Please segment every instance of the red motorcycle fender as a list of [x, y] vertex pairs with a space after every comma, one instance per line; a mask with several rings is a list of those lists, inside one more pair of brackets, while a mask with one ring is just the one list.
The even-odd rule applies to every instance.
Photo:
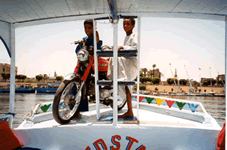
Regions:
[[77, 74], [79, 70], [80, 64], [80, 60], [79, 62], [78, 60], [77, 65], [74, 70], [74, 73]]
[[90, 73], [90, 70], [94, 63], [94, 57], [93, 57], [89, 59], [89, 63], [86, 69], [82, 78], [82, 82], [83, 80], [85, 82], [89, 73]]

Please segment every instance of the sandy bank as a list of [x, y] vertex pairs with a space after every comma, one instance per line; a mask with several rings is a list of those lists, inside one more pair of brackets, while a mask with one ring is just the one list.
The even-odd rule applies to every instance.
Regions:
[[[146, 85], [146, 91], [153, 92], [154, 92], [156, 87], [158, 88], [158, 92], [162, 93], [163, 91], [163, 87], [164, 89], [164, 91], [167, 92], [172, 92], [171, 88], [172, 89], [173, 87], [173, 92], [175, 92], [175, 86], [171, 85], [173, 86], [167, 85], [164, 86], [160, 85]], [[216, 94], [223, 93], [224, 87], [212, 87], [213, 88], [213, 92], [218, 93]], [[184, 93], [185, 92], [189, 93], [190, 86], [180, 86], [180, 90], [181, 88], [180, 92], [182, 93], [182, 92]], [[211, 87], [206, 87], [202, 87], [202, 91], [203, 93], [207, 93], [211, 92]], [[197, 86], [197, 91], [195, 91], [195, 93], [199, 93], [199, 91], [200, 87], [198, 87]], [[178, 86], [176, 86], [176, 92], [178, 92]], [[193, 87], [194, 90], [196, 90], [196, 89]], [[206, 91], [206, 92], [204, 91], [205, 89]]]

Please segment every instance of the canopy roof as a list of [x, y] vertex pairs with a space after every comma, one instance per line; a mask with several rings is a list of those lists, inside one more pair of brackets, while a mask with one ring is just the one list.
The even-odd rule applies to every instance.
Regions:
[[88, 18], [107, 17], [111, 13], [110, 9], [109, 4], [114, 2], [116, 7], [115, 8], [116, 13], [119, 14], [156, 17], [171, 17], [198, 18], [218, 20], [225, 20], [227, 13], [227, 0], [114, 0], [50, 0], [0, 0], [0, 20], [5, 22], [22, 25], [23, 24], [29, 25], [50, 22], [55, 22], [62, 21], [83, 19]]

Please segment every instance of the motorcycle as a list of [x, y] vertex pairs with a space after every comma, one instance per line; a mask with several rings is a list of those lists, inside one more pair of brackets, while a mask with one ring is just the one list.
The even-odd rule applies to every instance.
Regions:
[[[56, 92], [53, 103], [53, 116], [56, 121], [60, 124], [66, 124], [70, 122], [70, 120], [76, 117], [77, 112], [80, 105], [86, 98], [89, 99], [89, 102], [96, 102], [95, 96], [96, 92], [95, 91], [94, 60], [94, 50], [93, 46], [87, 47], [84, 43], [82, 47], [78, 52], [77, 55], [78, 62], [75, 68], [73, 73], [68, 74], [64, 79], [64, 80], [59, 87]], [[100, 103], [108, 106], [110, 105], [113, 109], [113, 87], [110, 85], [106, 86], [99, 86]], [[99, 80], [108, 80], [107, 78], [108, 60], [104, 59], [105, 58], [98, 57], [98, 68]], [[125, 106], [126, 102], [126, 98], [122, 99], [121, 97], [118, 97], [118, 103], [117, 101], [118, 110], [121, 110]], [[81, 41], [75, 41], [74, 44], [81, 44]], [[104, 45], [104, 50], [106, 47]]]

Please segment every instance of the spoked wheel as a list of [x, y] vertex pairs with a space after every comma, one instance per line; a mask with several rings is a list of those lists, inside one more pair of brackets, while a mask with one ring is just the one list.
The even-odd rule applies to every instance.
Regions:
[[57, 123], [58, 122], [60, 124], [65, 124], [69, 123], [72, 118], [76, 113], [80, 105], [81, 99], [81, 92], [77, 92], [77, 89], [79, 89], [80, 85], [78, 82], [72, 81], [64, 81], [59, 87], [55, 95], [53, 105], [53, 116]]
[[[118, 111], [122, 109], [125, 105], [126, 103], [126, 99], [124, 97], [124, 99], [119, 96], [118, 95], [117, 108], [118, 106]], [[111, 105], [112, 109], [113, 107], [113, 102]]]

